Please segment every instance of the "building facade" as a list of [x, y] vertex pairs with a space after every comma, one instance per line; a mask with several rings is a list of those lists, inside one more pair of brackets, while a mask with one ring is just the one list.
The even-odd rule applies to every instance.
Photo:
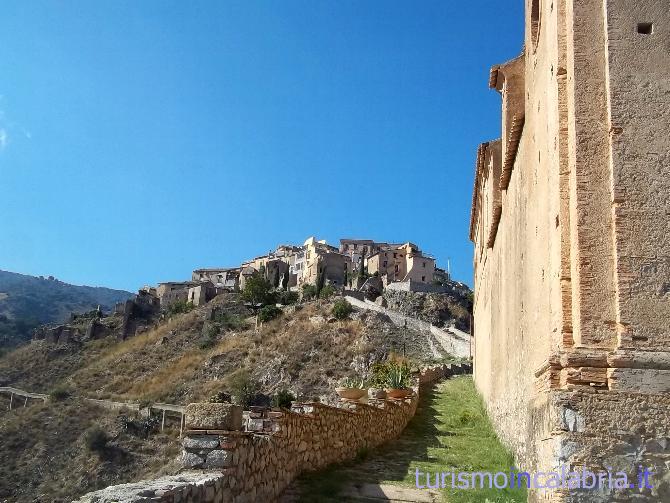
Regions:
[[431, 257], [424, 255], [415, 244], [408, 242], [401, 245], [393, 245], [376, 252], [367, 258], [367, 274], [380, 276], [384, 286], [394, 282], [411, 281], [423, 283], [432, 283], [435, 270], [435, 260]]
[[560, 467], [623, 471], [634, 482], [640, 465], [653, 471], [653, 488], [562, 488], [530, 491], [529, 501], [670, 501], [670, 441], [670, 197], [670, 11], [666, 0], [582, 0], [526, 1], [525, 49], [518, 58], [492, 68], [488, 85], [502, 96], [502, 139], [482, 144], [478, 149], [470, 231], [475, 246], [474, 349], [474, 377], [500, 438], [513, 450], [521, 469], [551, 471]]
[[192, 272], [192, 281], [197, 282], [210, 281], [216, 288], [224, 290], [235, 291], [239, 289], [239, 283], [240, 267], [234, 268], [221, 268], [197, 269]]

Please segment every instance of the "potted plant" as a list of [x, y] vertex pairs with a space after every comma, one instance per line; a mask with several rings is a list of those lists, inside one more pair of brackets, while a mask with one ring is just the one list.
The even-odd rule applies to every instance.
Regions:
[[340, 380], [339, 385], [336, 389], [336, 391], [341, 398], [349, 400], [358, 400], [367, 394], [367, 390], [363, 379], [348, 378], [350, 377]]
[[386, 391], [388, 398], [395, 399], [402, 399], [412, 395], [412, 390], [407, 388], [409, 374], [406, 369], [399, 365], [391, 365], [387, 372], [386, 379]]

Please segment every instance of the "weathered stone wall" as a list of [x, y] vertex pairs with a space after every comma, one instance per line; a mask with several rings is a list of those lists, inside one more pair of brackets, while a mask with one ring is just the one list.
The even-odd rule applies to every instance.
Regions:
[[[419, 386], [415, 386], [411, 397], [404, 400], [371, 400], [367, 403], [341, 402], [339, 408], [316, 403], [295, 404], [290, 411], [245, 411], [243, 417], [236, 407], [223, 404], [196, 404], [186, 411], [187, 429], [183, 441], [182, 463], [187, 471], [179, 475], [112, 487], [86, 495], [80, 499], [79, 503], [105, 503], [131, 501], [157, 501], [165, 503], [192, 502], [214, 503], [274, 501], [289, 484], [301, 473], [320, 469], [332, 463], [353, 459], [362, 449], [376, 447], [398, 436], [415, 413], [419, 398]], [[436, 365], [423, 369], [416, 377], [416, 383], [426, 384], [448, 376], [471, 371], [470, 365]], [[244, 423], [244, 431], [237, 431], [206, 428], [209, 423], [217, 427], [226, 426], [235, 428]]]
[[289, 411], [277, 413], [277, 418], [251, 420], [254, 428], [273, 431], [272, 435], [257, 432], [225, 432], [215, 433], [192, 431], [187, 433], [184, 443], [185, 453], [184, 457], [191, 467], [222, 468], [226, 476], [219, 501], [273, 501], [292, 480], [302, 472], [321, 468], [333, 463], [351, 459], [363, 448], [371, 448], [399, 435], [416, 411], [417, 397], [401, 401], [378, 401], [368, 404], [350, 404], [345, 408], [336, 408], [316, 403], [302, 404]]
[[[632, 475], [638, 465], [662, 467], [670, 454], [670, 410], [667, 406], [670, 387], [670, 328], [670, 198], [670, 78], [670, 11], [662, 0], [596, 0], [527, 1], [525, 49], [520, 58], [492, 68], [490, 85], [503, 95], [502, 173], [499, 188], [485, 182], [491, 169], [478, 158], [470, 234], [475, 244], [475, 380], [500, 435], [525, 469], [552, 470], [562, 463], [603, 469], [615, 465]], [[658, 478], [656, 489], [620, 495], [603, 492], [530, 494], [530, 500], [612, 501], [616, 498], [667, 501], [669, 481]], [[486, 205], [501, 190], [499, 221], [486, 217]], [[559, 420], [572, 417], [570, 428]], [[520, 119], [516, 130], [510, 117]]]

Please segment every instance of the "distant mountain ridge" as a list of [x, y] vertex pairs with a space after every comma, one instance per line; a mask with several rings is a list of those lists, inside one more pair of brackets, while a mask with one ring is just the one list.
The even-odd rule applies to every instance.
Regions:
[[51, 323], [59, 323], [67, 320], [72, 312], [80, 313], [95, 309], [99, 304], [104, 311], [110, 311], [117, 302], [123, 301], [133, 296], [130, 292], [106, 288], [74, 285], [62, 282], [52, 277], [38, 277], [0, 270], [0, 348], [17, 345], [29, 339], [34, 328], [40, 324]]

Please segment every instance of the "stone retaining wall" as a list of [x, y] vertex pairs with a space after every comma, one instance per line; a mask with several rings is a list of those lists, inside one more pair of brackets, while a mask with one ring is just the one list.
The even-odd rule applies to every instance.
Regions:
[[462, 358], [471, 358], [471, 335], [454, 328], [441, 329], [429, 323], [397, 312], [383, 307], [371, 301], [367, 300], [362, 301], [350, 296], [345, 296], [346, 300], [355, 307], [363, 309], [375, 311], [383, 314], [389, 317], [393, 323], [399, 326], [405, 326], [418, 331], [432, 334], [439, 343], [443, 350], [451, 355]]
[[[177, 476], [112, 487], [87, 495], [80, 499], [80, 503], [138, 502], [146, 501], [172, 503], [186, 502], [227, 503], [274, 501], [291, 482], [303, 472], [321, 469], [330, 464], [353, 459], [362, 450], [376, 447], [399, 436], [415, 413], [419, 398], [417, 384], [411, 397], [404, 400], [371, 400], [367, 403], [343, 402], [337, 407], [316, 403], [295, 403], [291, 410], [256, 412], [244, 412], [238, 423], [243, 424], [245, 431], [230, 431], [205, 428], [206, 416], [203, 412], [207, 407], [197, 408], [197, 429], [192, 428], [187, 407], [182, 462], [187, 472]], [[417, 383], [427, 383], [452, 375], [471, 371], [470, 365], [436, 365], [422, 370], [417, 377]], [[237, 410], [228, 413], [224, 421], [236, 422]], [[212, 424], [221, 425], [222, 416], [212, 417]]]

